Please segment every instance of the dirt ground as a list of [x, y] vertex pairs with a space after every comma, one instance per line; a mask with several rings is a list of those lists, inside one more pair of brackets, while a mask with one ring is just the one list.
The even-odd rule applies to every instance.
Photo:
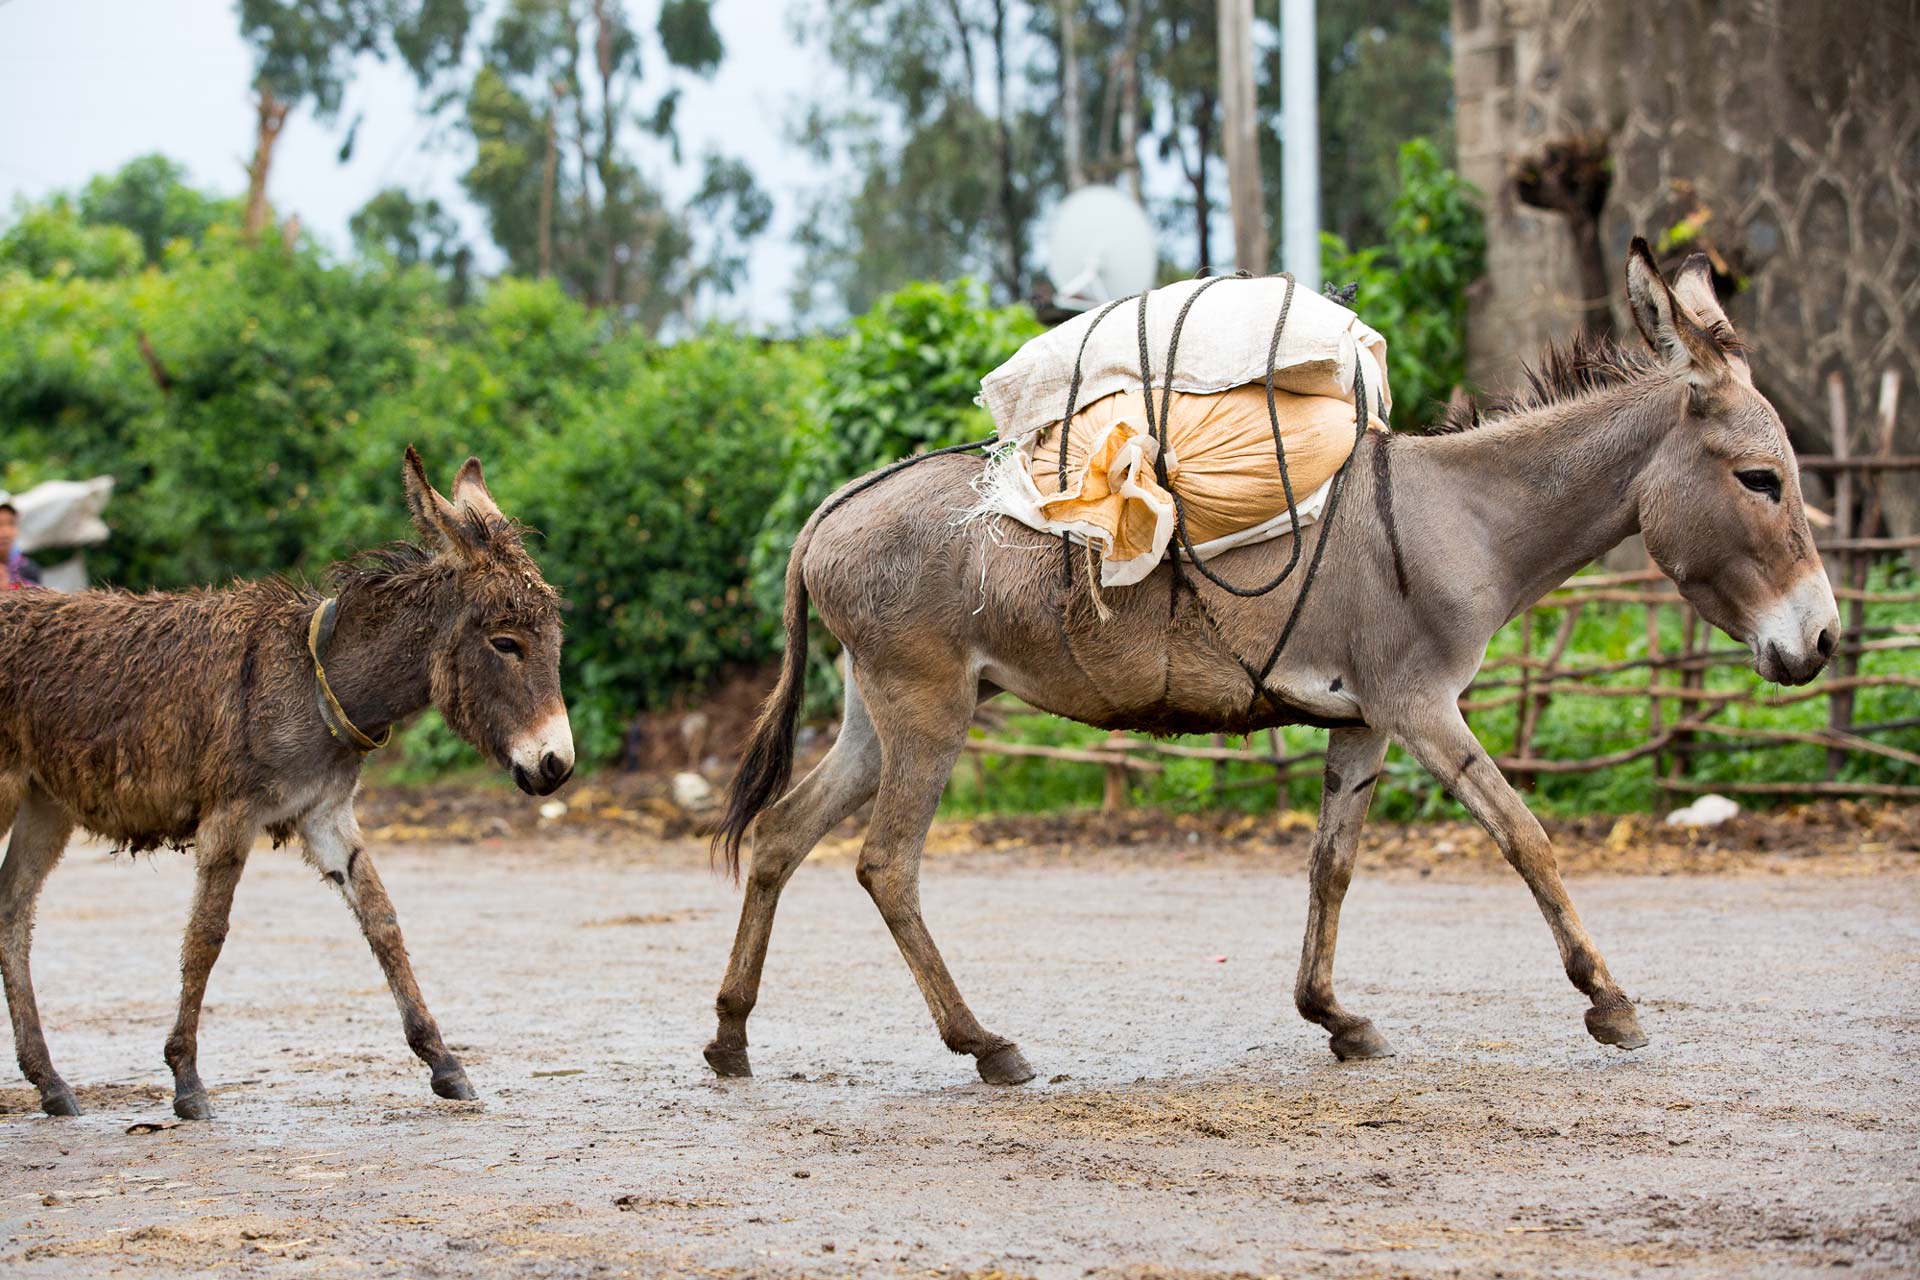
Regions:
[[35, 949], [36, 979], [55, 1058], [89, 1114], [48, 1120], [17, 1076], [0, 1091], [0, 1271], [11, 1277], [263, 1275], [1491, 1276], [1920, 1274], [1920, 863], [1910, 817], [1824, 809], [1819, 833], [1669, 837], [1640, 823], [1567, 832], [1572, 891], [1654, 1041], [1633, 1055], [1592, 1044], [1529, 895], [1476, 838], [1458, 830], [1383, 830], [1372, 837], [1343, 922], [1339, 990], [1395, 1042], [1395, 1059], [1339, 1065], [1290, 1005], [1304, 911], [1304, 834], [1258, 840], [1162, 822], [983, 824], [941, 832], [926, 872], [928, 922], [983, 1023], [1018, 1040], [1041, 1076], [1023, 1089], [992, 1089], [941, 1047], [910, 977], [852, 874], [851, 842], [840, 838], [802, 869], [787, 892], [752, 1033], [756, 1080], [716, 1081], [700, 1058], [739, 900], [692, 840], [638, 835], [635, 822], [474, 825], [462, 844], [425, 839], [420, 799], [369, 806], [388, 838], [373, 849], [400, 911], [427, 997], [483, 1098], [467, 1105], [434, 1100], [348, 912], [289, 851], [256, 853], [207, 1005], [200, 1060], [218, 1115], [212, 1122], [140, 1131], [172, 1122], [162, 1050], [191, 875], [178, 854], [133, 860], [78, 846], [48, 885]]

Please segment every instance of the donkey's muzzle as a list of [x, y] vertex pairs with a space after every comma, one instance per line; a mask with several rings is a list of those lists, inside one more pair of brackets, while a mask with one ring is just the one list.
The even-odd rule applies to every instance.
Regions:
[[1806, 575], [1757, 619], [1749, 644], [1753, 652], [1755, 670], [1767, 681], [1786, 686], [1806, 685], [1820, 674], [1838, 648], [1841, 621], [1825, 573], [1816, 569]]
[[570, 725], [564, 708], [558, 708], [533, 730], [517, 740], [507, 754], [515, 782], [527, 794], [544, 796], [556, 790], [568, 780], [574, 768], [575, 754]]
[[531, 770], [516, 762], [511, 769], [516, 785], [524, 792], [531, 795], [542, 796], [550, 794], [563, 785], [573, 774], [573, 762], [564, 759], [549, 751], [543, 755], [537, 768]]
[[[1774, 643], [1769, 642], [1756, 665], [1757, 673], [1770, 682], [1784, 686], [1800, 686], [1810, 683], [1823, 671], [1833, 646], [1829, 640], [1825, 645], [1792, 657]], [[1822, 631], [1822, 638], [1828, 636], [1830, 632]]]

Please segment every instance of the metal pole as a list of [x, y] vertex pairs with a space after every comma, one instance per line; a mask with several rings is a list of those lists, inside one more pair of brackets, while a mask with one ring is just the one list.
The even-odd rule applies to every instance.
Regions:
[[1319, 242], [1320, 200], [1317, 94], [1317, 65], [1314, 0], [1280, 0], [1281, 26], [1283, 241], [1283, 266], [1301, 284], [1317, 292], [1321, 286]]

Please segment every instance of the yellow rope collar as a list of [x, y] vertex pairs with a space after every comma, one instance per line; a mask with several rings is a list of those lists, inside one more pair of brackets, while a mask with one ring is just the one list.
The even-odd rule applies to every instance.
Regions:
[[308, 629], [307, 642], [316, 680], [317, 699], [323, 721], [332, 735], [364, 755], [387, 745], [392, 736], [392, 725], [387, 726], [377, 741], [355, 726], [330, 687], [320, 655], [323, 634], [330, 641], [338, 598], [328, 598], [313, 612]]

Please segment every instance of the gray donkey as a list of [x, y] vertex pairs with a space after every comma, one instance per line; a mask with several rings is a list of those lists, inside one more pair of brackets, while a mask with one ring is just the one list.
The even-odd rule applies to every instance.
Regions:
[[[934, 457], [815, 515], [797, 538], [786, 576], [784, 667], [741, 763], [717, 842], [737, 871], [740, 842], [757, 815], [751, 870], [707, 1060], [720, 1075], [750, 1075], [747, 1033], [780, 889], [826, 831], [871, 799], [875, 805], [856, 871], [896, 939], [950, 1050], [973, 1055], [985, 1081], [1021, 1084], [1034, 1074], [1014, 1043], [983, 1028], [963, 1000], [922, 919], [918, 886], [921, 845], [978, 701], [999, 689], [1079, 722], [1134, 731], [1244, 733], [1291, 722], [1330, 728], [1321, 811], [1311, 859], [1309, 918], [1294, 1000], [1302, 1016], [1325, 1027], [1340, 1059], [1387, 1055], [1384, 1036], [1335, 998], [1331, 977], [1339, 914], [1367, 808], [1390, 740], [1401, 742], [1490, 832], [1536, 898], [1572, 983], [1591, 1000], [1585, 1027], [1596, 1040], [1631, 1050], [1647, 1043], [1632, 1007], [1569, 900], [1544, 831], [1469, 729], [1456, 706], [1495, 631], [1579, 568], [1635, 532], [1703, 617], [1750, 648], [1754, 668], [1769, 681], [1799, 685], [1816, 677], [1836, 643], [1838, 611], [1806, 521], [1791, 446], [1714, 294], [1705, 258], [1691, 258], [1668, 284], [1639, 240], [1626, 267], [1629, 300], [1647, 352], [1585, 342], [1549, 355], [1526, 393], [1455, 433], [1424, 438], [1367, 433], [1336, 513], [1298, 536], [1325, 545], [1324, 571], [1277, 666], [1260, 682], [1252, 667], [1282, 634], [1304, 574], [1263, 598], [1241, 599], [1197, 578], [1184, 588], [1166, 563], [1139, 585], [1105, 592], [1110, 620], [1098, 618], [1083, 575], [1063, 581], [1060, 545], [1013, 526], [958, 535], [954, 515], [973, 505], [977, 459]], [[787, 795], [805, 662], [808, 596], [850, 657], [843, 728], [827, 757]], [[1222, 554], [1209, 566], [1236, 585], [1268, 582], [1291, 550], [1286, 538]]]
[[193, 844], [198, 877], [183, 946], [179, 1015], [164, 1050], [175, 1079], [174, 1110], [185, 1119], [207, 1118], [211, 1107], [197, 1070], [197, 1025], [208, 976], [226, 936], [233, 893], [257, 836], [264, 830], [278, 844], [298, 835], [306, 860], [346, 898], [388, 980], [411, 1048], [431, 1068], [431, 1087], [439, 1096], [471, 1100], [475, 1093], [420, 996], [391, 902], [362, 842], [353, 807], [364, 754], [385, 741], [393, 725], [433, 704], [456, 732], [511, 773], [524, 792], [547, 795], [568, 780], [575, 756], [559, 683], [560, 603], [487, 491], [477, 458], [461, 467], [449, 500], [430, 487], [417, 452], [406, 450], [406, 501], [424, 544], [395, 543], [333, 566], [334, 598], [275, 579], [176, 594], [17, 592], [0, 599], [0, 825], [13, 828], [0, 878], [0, 963], [20, 1066], [50, 1115], [78, 1114], [76, 1098], [51, 1063], [31, 987], [29, 951], [36, 898], [77, 826], [137, 851]]

